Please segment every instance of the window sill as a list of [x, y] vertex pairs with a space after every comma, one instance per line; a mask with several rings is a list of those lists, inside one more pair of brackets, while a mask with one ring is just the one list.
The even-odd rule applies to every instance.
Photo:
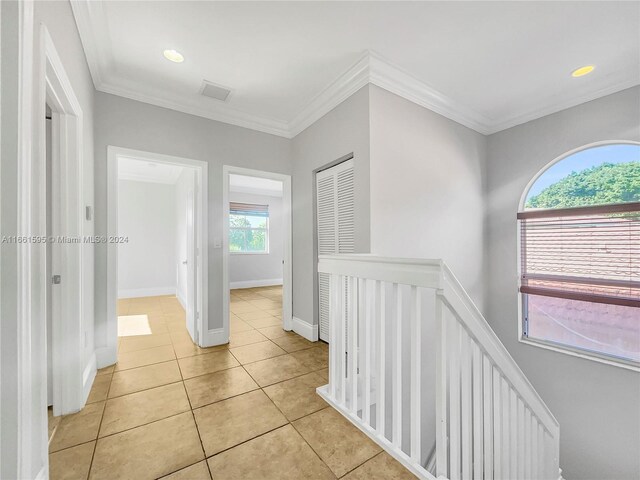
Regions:
[[600, 355], [594, 352], [590, 352], [583, 350], [575, 349], [568, 346], [564, 346], [550, 342], [528, 338], [529, 337], [520, 337], [519, 342], [536, 347], [561, 353], [580, 358], [634, 371], [640, 372], [640, 364], [629, 360], [617, 359], [603, 355]]

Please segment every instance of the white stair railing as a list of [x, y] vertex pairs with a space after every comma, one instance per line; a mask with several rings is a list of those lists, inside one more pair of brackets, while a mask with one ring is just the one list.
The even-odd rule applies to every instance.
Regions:
[[323, 398], [419, 478], [534, 480], [558, 480], [559, 428], [555, 419], [449, 269], [442, 261], [375, 257], [370, 255], [329, 255], [320, 257], [318, 271], [330, 275], [330, 309], [329, 384], [317, 389]]

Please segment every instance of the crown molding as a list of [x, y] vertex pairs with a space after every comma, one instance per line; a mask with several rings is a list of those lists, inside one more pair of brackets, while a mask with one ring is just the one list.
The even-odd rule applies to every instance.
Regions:
[[640, 85], [640, 81], [635, 78], [630, 80], [616, 82], [609, 86], [583, 95], [577, 96], [569, 100], [556, 102], [549, 106], [534, 110], [521, 114], [513, 116], [501, 121], [491, 124], [488, 134], [492, 134], [556, 113], [618, 92]]
[[375, 52], [367, 51], [349, 68], [314, 97], [307, 104], [295, 117], [287, 121], [252, 114], [239, 110], [228, 104], [217, 103], [206, 105], [205, 99], [201, 102], [195, 99], [164, 92], [149, 92], [149, 85], [139, 85], [129, 79], [115, 79], [114, 59], [103, 2], [96, 2], [85, 0], [70, 0], [89, 68], [96, 90], [107, 93], [209, 119], [292, 139], [367, 84], [375, 85], [485, 135], [493, 134], [506, 129], [640, 84], [637, 80], [620, 81], [608, 87], [562, 102], [553, 102], [548, 106], [497, 120], [488, 118], [458, 102], [420, 80]]
[[211, 108], [194, 105], [185, 99], [176, 97], [171, 99], [166, 95], [161, 96], [142, 91], [129, 87], [104, 83], [95, 88], [102, 92], [111, 94], [153, 105], [221, 122], [279, 136], [291, 138], [287, 123], [280, 121], [246, 113], [225, 105], [216, 106]]

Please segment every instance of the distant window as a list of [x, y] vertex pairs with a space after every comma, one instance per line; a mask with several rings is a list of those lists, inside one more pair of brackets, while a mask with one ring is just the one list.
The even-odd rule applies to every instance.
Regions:
[[261, 205], [231, 202], [229, 216], [229, 249], [231, 253], [268, 253], [269, 243], [269, 216], [268, 205]]
[[590, 148], [566, 157], [544, 171], [534, 183], [527, 194], [524, 210], [518, 214], [521, 238], [520, 249], [520, 288], [523, 310], [523, 337], [550, 345], [640, 366], [640, 145], [616, 144]]

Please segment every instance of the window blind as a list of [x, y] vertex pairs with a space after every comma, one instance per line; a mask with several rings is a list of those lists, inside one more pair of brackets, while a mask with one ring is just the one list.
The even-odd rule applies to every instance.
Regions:
[[269, 216], [268, 205], [264, 205], [244, 203], [234, 202], [230, 202], [230, 214], [243, 215], [260, 216], [267, 217]]
[[520, 289], [521, 293], [564, 298], [591, 302], [640, 307], [640, 202], [633, 203], [548, 210], [532, 210], [518, 213], [521, 235], [521, 284]]

